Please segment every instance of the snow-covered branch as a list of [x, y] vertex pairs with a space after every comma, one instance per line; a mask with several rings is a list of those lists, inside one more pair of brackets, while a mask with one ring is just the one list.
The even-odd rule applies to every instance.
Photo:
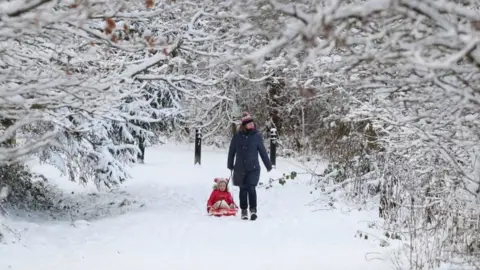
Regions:
[[[171, 4], [153, 2], [147, 5], [133, 1], [76, 1], [68, 2], [48, 1], [10, 1], [0, 4], [0, 48], [0, 116], [1, 120], [0, 147], [0, 164], [18, 161], [25, 156], [38, 153], [42, 159], [55, 165], [73, 180], [84, 182], [93, 179], [99, 185], [115, 185], [128, 178], [124, 167], [137, 159], [138, 143], [147, 144], [155, 141], [161, 132], [171, 132], [169, 125], [175, 121], [189, 127], [202, 119], [196, 117], [184, 119], [194, 104], [198, 104], [196, 112], [202, 114], [218, 107], [218, 102], [228, 103], [232, 101], [218, 87], [223, 81], [222, 65], [210, 66], [204, 64], [218, 59], [227, 53], [220, 48], [221, 41], [215, 35], [230, 27], [219, 22], [229, 16], [220, 8], [205, 10], [205, 3]], [[217, 112], [215, 121], [222, 118], [221, 113]], [[234, 35], [226, 34], [225, 38], [231, 39]], [[214, 105], [201, 104], [207, 100]], [[183, 118], [181, 122], [176, 121], [178, 117]]]

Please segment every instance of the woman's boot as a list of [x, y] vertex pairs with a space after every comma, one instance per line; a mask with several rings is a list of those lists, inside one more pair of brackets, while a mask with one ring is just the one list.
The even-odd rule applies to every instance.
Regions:
[[247, 209], [242, 209], [241, 212], [241, 219], [245, 219], [244, 220], [248, 219], [248, 213]]
[[257, 209], [255, 208], [251, 208], [250, 211], [251, 214], [250, 217], [251, 220], [256, 220], [257, 218]]

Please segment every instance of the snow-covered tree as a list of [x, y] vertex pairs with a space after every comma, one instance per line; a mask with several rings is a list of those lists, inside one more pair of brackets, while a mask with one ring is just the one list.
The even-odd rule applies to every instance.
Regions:
[[478, 120], [480, 69], [480, 15], [476, 1], [432, 0], [365, 0], [286, 1], [264, 0], [226, 1], [213, 0], [192, 2], [178, 1], [82, 1], [64, 2], [41, 0], [28, 2], [12, 0], [0, 4], [0, 157], [0, 165], [7, 165], [35, 153], [43, 160], [54, 164], [74, 180], [96, 182], [98, 186], [114, 186], [127, 178], [126, 165], [136, 160], [139, 149], [164, 137], [193, 138], [192, 129], [201, 129], [207, 142], [219, 142], [229, 138], [231, 125], [237, 122], [243, 110], [251, 111], [264, 132], [270, 125], [280, 129], [282, 147], [324, 154], [335, 163], [334, 170], [319, 179], [326, 193], [341, 186], [356, 198], [380, 193], [380, 213], [394, 229], [409, 229], [411, 258], [411, 267], [428, 267], [456, 256], [474, 260], [478, 238], [478, 211], [480, 183]]
[[[33, 155], [39, 156], [41, 160], [55, 165], [72, 180], [82, 182], [93, 181], [99, 187], [114, 187], [128, 178], [127, 165], [136, 160], [138, 151], [147, 144], [157, 142], [163, 136], [182, 134], [182, 130], [212, 121], [210, 111], [221, 107], [214, 104], [225, 99], [224, 94], [215, 86], [221, 84], [225, 64], [216, 61], [226, 52], [219, 45], [225, 37], [216, 35], [227, 30], [229, 25], [222, 23], [225, 16], [203, 8], [208, 6], [217, 7], [211, 3], [194, 3], [119, 1], [29, 1], [12, 0], [0, 3], [0, 114], [1, 121], [0, 146], [0, 165], [3, 171], [10, 171], [9, 178], [17, 177], [14, 171], [28, 169], [14, 165]], [[20, 185], [29, 179], [9, 179], [1, 178], [0, 189], [7, 185]], [[215, 113], [217, 119], [225, 119], [221, 113]]]
[[[367, 155], [372, 162], [363, 170], [358, 170], [340, 185], [352, 188], [352, 195], [369, 194], [374, 183], [382, 194], [382, 215], [395, 225], [410, 228], [411, 250], [410, 263], [415, 269], [432, 267], [442, 260], [448, 260], [455, 256], [474, 259], [478, 240], [473, 235], [478, 234], [479, 173], [478, 166], [478, 129], [476, 121], [478, 113], [478, 77], [480, 73], [480, 45], [478, 37], [480, 30], [478, 4], [474, 1], [395, 0], [349, 1], [269, 1], [243, 1], [234, 5], [236, 12], [248, 14], [255, 19], [267, 16], [275, 21], [252, 29], [257, 33], [268, 32], [270, 41], [243, 58], [243, 64], [253, 63], [257, 67], [268, 67], [272, 58], [278, 61], [287, 60], [291, 63], [301, 63], [295, 71], [302, 73], [310, 67], [315, 69], [308, 79], [322, 79], [317, 90], [324, 97], [330, 89], [342, 94], [333, 96], [336, 104], [328, 117], [333, 125], [350, 123], [346, 128], [351, 130], [357, 122], [360, 129], [369, 128], [373, 133], [373, 153], [362, 147], [346, 160], [358, 160], [358, 154]], [[323, 64], [317, 59], [332, 56], [338, 58], [337, 64]], [[353, 144], [369, 143], [366, 136]], [[343, 107], [340, 97], [346, 97]]]
[[66, 2], [44, 1], [28, 4], [21, 1], [9, 1], [2, 4], [0, 10], [6, 19], [1, 21], [1, 40], [2, 44], [0, 93], [3, 132], [0, 163], [9, 163], [32, 153], [41, 153], [42, 160], [55, 164], [73, 180], [87, 181], [91, 179], [99, 185], [115, 185], [128, 178], [124, 165], [136, 160], [138, 150], [137, 143], [144, 144], [157, 140], [158, 136], [224, 118], [221, 111], [211, 114], [225, 98], [225, 94], [215, 86], [220, 84], [225, 67], [216, 62], [225, 50], [218, 45], [223, 37], [214, 36], [221, 31], [226, 32], [228, 25], [219, 22], [225, 18], [217, 12], [210, 12], [205, 9], [206, 3], [188, 4], [123, 1], [84, 1]]

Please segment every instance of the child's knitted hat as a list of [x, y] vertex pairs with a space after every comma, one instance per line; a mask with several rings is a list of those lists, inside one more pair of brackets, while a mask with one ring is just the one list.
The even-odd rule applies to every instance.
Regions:
[[215, 178], [214, 180], [215, 184], [213, 185], [213, 189], [216, 189], [219, 183], [224, 182], [228, 187], [229, 179], [227, 178]]

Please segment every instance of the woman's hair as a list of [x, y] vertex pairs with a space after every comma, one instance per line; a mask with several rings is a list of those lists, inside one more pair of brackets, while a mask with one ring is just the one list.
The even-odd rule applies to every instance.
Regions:
[[240, 132], [242, 132], [246, 131], [246, 126], [241, 124], [240, 124], [237, 130]]
[[[244, 125], [240, 124], [238, 127], [237, 131], [242, 132], [248, 131], [247, 130], [246, 125]], [[258, 125], [254, 124], [254, 128], [257, 128], [257, 126]]]

